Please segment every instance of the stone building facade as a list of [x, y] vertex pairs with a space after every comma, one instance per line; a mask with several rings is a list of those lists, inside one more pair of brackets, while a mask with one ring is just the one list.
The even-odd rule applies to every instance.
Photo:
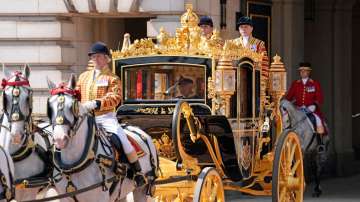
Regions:
[[[240, 13], [256, 17], [262, 17], [267, 20], [265, 29], [255, 31], [268, 37], [268, 49], [272, 56], [276, 53], [282, 56], [289, 73], [288, 77], [290, 81], [297, 78], [297, 64], [304, 60], [311, 62], [314, 68], [313, 76], [320, 81], [324, 89], [325, 97], [325, 103], [322, 110], [326, 115], [331, 132], [331, 172], [340, 175], [352, 174], [360, 170], [360, 136], [359, 131], [360, 118], [352, 118], [351, 115], [360, 112], [360, 96], [357, 91], [360, 87], [358, 80], [360, 71], [357, 65], [360, 52], [356, 48], [360, 46], [360, 6], [360, 0], [0, 0], [0, 63], [5, 63], [6, 67], [13, 70], [21, 67], [23, 63], [28, 63], [32, 69], [30, 80], [31, 84], [34, 89], [34, 112], [39, 115], [46, 113], [46, 102], [48, 95], [46, 80], [46, 76], [56, 83], [67, 79], [70, 73], [78, 74], [85, 70], [88, 61], [87, 52], [91, 43], [100, 40], [105, 42], [114, 50], [122, 44], [122, 39], [125, 32], [131, 33], [132, 39], [148, 36], [155, 37], [161, 25], [171, 33], [175, 33], [175, 27], [179, 26], [179, 17], [184, 11], [184, 3], [192, 3], [196, 13], [200, 15], [210, 15], [214, 20], [215, 27], [219, 30], [222, 23], [221, 35], [225, 39], [234, 38], [238, 36], [235, 26], [236, 13]], [[267, 17], [255, 12], [261, 11], [261, 4], [270, 8]], [[254, 10], [249, 9], [251, 3], [255, 5]]]

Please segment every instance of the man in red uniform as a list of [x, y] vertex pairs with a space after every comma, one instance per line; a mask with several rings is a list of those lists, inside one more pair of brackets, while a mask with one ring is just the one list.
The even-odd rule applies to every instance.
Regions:
[[285, 97], [287, 100], [291, 101], [298, 107], [307, 113], [313, 114], [316, 120], [316, 129], [317, 133], [322, 134], [325, 132], [324, 126], [323, 117], [321, 113], [320, 108], [323, 102], [323, 94], [319, 82], [316, 81], [310, 78], [311, 67], [310, 63], [301, 62], [298, 69], [300, 72], [300, 77], [302, 78], [293, 82]]

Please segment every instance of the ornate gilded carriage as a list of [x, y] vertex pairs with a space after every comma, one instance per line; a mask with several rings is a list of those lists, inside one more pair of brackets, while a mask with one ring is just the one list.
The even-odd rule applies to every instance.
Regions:
[[[276, 55], [271, 65], [269, 78], [264, 78], [259, 64], [264, 56], [239, 46], [232, 40], [223, 41], [216, 30], [210, 40], [202, 38], [196, 14], [192, 12], [192, 7], [188, 6], [187, 11], [181, 18], [181, 27], [176, 29], [176, 36], [172, 37], [162, 28], [155, 44], [151, 38], [136, 40], [131, 44], [129, 34], [125, 34], [122, 50], [112, 51], [114, 72], [121, 77], [123, 86], [122, 93], [123, 99], [117, 113], [120, 122], [138, 126], [152, 136], [160, 157], [160, 169], [155, 194], [158, 201], [188, 200], [199, 201], [224, 201], [224, 189], [240, 191], [256, 195], [273, 195], [274, 201], [281, 201], [292, 194], [295, 201], [302, 201], [303, 187], [303, 175], [301, 149], [296, 136], [286, 131], [282, 135], [281, 120], [278, 108], [279, 101], [286, 89], [286, 71], [280, 57]], [[181, 83], [185, 78], [191, 83], [190, 97], [182, 96]], [[242, 182], [242, 187], [232, 182]], [[291, 152], [289, 157], [286, 152]]]

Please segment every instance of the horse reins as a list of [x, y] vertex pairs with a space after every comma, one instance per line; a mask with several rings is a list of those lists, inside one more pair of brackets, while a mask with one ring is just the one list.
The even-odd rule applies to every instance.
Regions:
[[[26, 158], [31, 155], [31, 153], [35, 151], [44, 162], [48, 162], [48, 158], [46, 156], [46, 151], [39, 146], [40, 145], [35, 144], [35, 139], [33, 125], [31, 117], [32, 109], [32, 90], [30, 86], [29, 82], [27, 78], [23, 77], [21, 72], [15, 71], [14, 76], [7, 80], [3, 78], [1, 85], [4, 90], [8, 86], [13, 87], [12, 92], [12, 100], [10, 112], [9, 113], [6, 109], [5, 97], [3, 97], [4, 113], [1, 118], [0, 130], [3, 128], [11, 132], [11, 123], [18, 121], [25, 121], [25, 135], [22, 136], [21, 147], [14, 153], [10, 155], [15, 163]], [[21, 92], [20, 88], [22, 87], [26, 88], [29, 92], [29, 115], [25, 116], [20, 109], [19, 102]], [[26, 179], [19, 179], [15, 181], [16, 186], [27, 187], [31, 182], [32, 178], [37, 178], [34, 180], [37, 180], [38, 175], [36, 175]], [[2, 124], [4, 115], [5, 114], [8, 120], [10, 126], [8, 127]], [[44, 172], [39, 175], [42, 175], [45, 172], [50, 169], [46, 166], [45, 167]], [[13, 78], [14, 78], [15, 76], [15, 81], [8, 81]]]

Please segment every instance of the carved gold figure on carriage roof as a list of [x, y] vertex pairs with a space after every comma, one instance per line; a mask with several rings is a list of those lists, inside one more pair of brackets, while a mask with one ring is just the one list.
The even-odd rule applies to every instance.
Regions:
[[123, 45], [121, 51], [111, 51], [114, 60], [125, 57], [134, 56], [159, 55], [201, 55], [210, 56], [216, 59], [218, 59], [225, 56], [230, 59], [237, 59], [245, 57], [252, 59], [255, 63], [261, 61], [262, 55], [237, 45], [233, 40], [226, 40], [225, 42], [221, 39], [219, 31], [215, 30], [210, 40], [202, 40], [199, 27], [198, 26], [199, 19], [192, 9], [193, 9], [191, 5], [186, 5], [186, 13], [181, 16], [181, 27], [177, 28], [175, 36], [172, 36], [162, 27], [158, 36], [157, 35], [158, 45], [154, 44], [152, 39], [150, 38], [135, 40], [133, 44], [130, 43], [130, 35], [125, 33]]

